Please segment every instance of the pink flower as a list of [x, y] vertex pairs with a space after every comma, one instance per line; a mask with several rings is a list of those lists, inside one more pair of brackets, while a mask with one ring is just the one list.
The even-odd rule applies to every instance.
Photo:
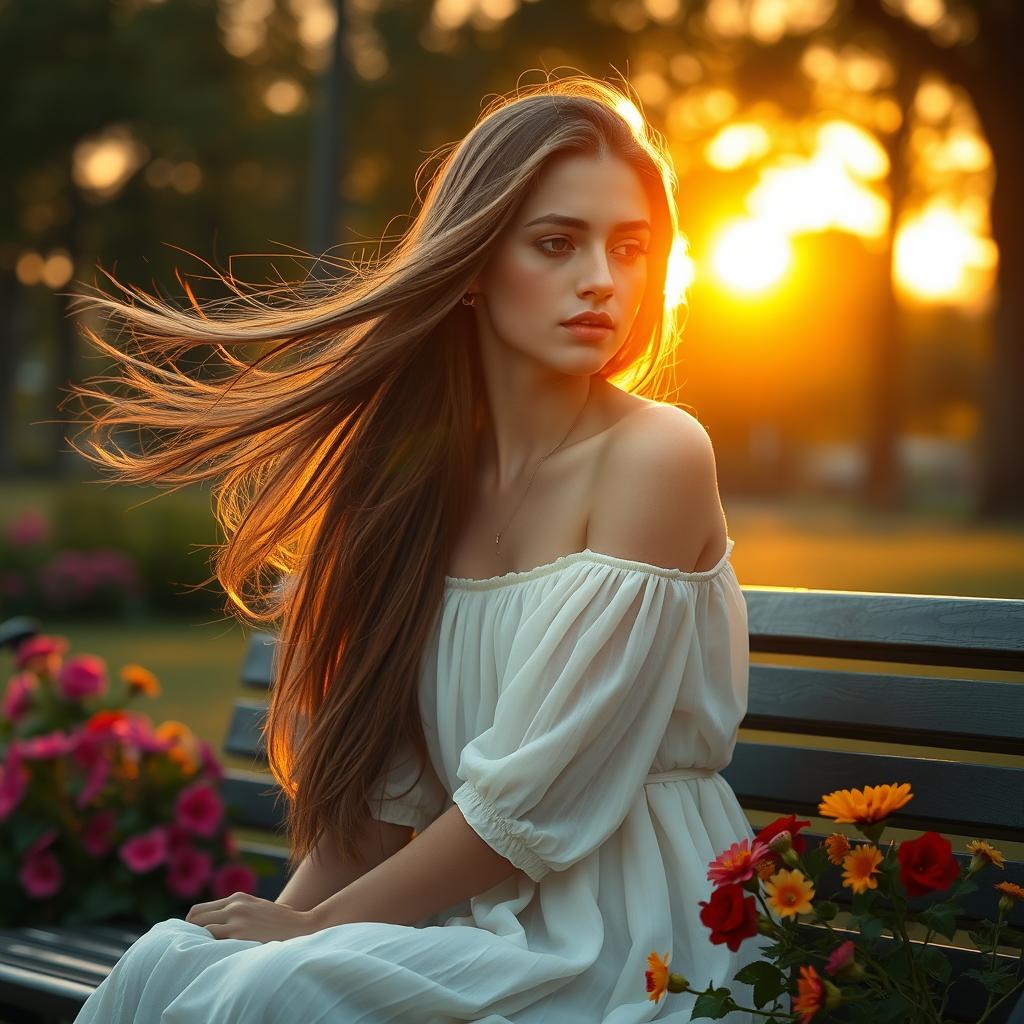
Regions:
[[853, 940], [846, 940], [836, 947], [832, 952], [826, 961], [825, 968], [826, 972], [833, 975], [847, 966], [854, 961], [855, 949], [855, 944]]
[[200, 751], [201, 761], [207, 777], [219, 782], [224, 776], [223, 768], [219, 763], [208, 741], [200, 740]]
[[122, 861], [133, 873], [140, 874], [148, 872], [165, 861], [168, 853], [166, 830], [165, 826], [158, 826], [145, 833], [133, 836], [121, 844], [118, 852]]
[[32, 760], [42, 760], [60, 757], [72, 751], [76, 745], [75, 739], [58, 729], [48, 733], [20, 741], [18, 745], [21, 753], [24, 758]]
[[73, 657], [63, 664], [57, 676], [57, 683], [64, 696], [69, 700], [76, 700], [104, 693], [107, 687], [106, 666], [105, 661], [97, 656], [84, 654]]
[[45, 852], [26, 857], [19, 871], [19, 880], [25, 892], [33, 899], [45, 899], [55, 894], [60, 889], [63, 882], [63, 872], [59, 863], [53, 854]]
[[211, 891], [214, 899], [219, 899], [231, 895], [236, 892], [254, 894], [257, 882], [256, 876], [248, 867], [241, 863], [230, 863], [224, 865], [215, 873], [211, 885]]
[[56, 675], [60, 668], [63, 654], [67, 649], [68, 643], [64, 637], [44, 635], [36, 635], [21, 642], [16, 649], [15, 666], [18, 671], [26, 669], [41, 674]]
[[770, 854], [769, 846], [755, 838], [752, 846], [749, 838], [745, 837], [739, 842], [734, 843], [710, 863], [707, 878], [713, 882], [716, 887], [728, 884], [742, 883], [755, 875], [755, 864]]
[[32, 705], [32, 692], [36, 684], [35, 676], [29, 672], [23, 672], [10, 677], [3, 702], [3, 713], [11, 721], [18, 721]]
[[5, 533], [6, 539], [9, 545], [14, 548], [21, 548], [36, 545], [46, 540], [49, 535], [50, 527], [48, 520], [40, 513], [33, 509], [28, 509], [5, 526]]
[[181, 848], [191, 844], [192, 834], [189, 830], [180, 825], [171, 823], [167, 828], [168, 834], [168, 845], [169, 851], [173, 852]]
[[101, 752], [93, 761], [89, 769], [89, 774], [83, 787], [76, 799], [76, 805], [80, 810], [93, 800], [100, 793], [110, 774], [110, 762]]
[[115, 823], [115, 816], [112, 810], [107, 809], [100, 812], [91, 817], [83, 829], [81, 836], [82, 845], [92, 857], [101, 857], [109, 851], [112, 845], [112, 834]]
[[198, 850], [189, 846], [181, 846], [169, 856], [167, 880], [168, 887], [176, 896], [187, 899], [197, 896], [209, 880], [212, 872], [212, 856], [207, 852]]
[[29, 777], [29, 771], [23, 766], [21, 754], [18, 744], [12, 742], [8, 748], [0, 778], [0, 821], [6, 820], [12, 811], [21, 803]]
[[223, 816], [223, 807], [220, 798], [213, 788], [205, 782], [197, 782], [182, 790], [175, 803], [175, 821], [192, 833], [206, 837], [212, 836], [216, 831]]

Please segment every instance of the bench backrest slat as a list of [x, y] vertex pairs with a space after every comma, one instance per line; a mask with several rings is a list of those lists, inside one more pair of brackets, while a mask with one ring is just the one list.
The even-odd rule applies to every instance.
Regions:
[[752, 651], [936, 665], [955, 665], [1024, 671], [1024, 601], [989, 598], [887, 594], [744, 586]]

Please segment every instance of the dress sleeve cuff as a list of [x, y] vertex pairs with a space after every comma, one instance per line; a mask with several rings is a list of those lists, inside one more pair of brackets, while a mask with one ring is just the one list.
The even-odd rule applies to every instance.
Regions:
[[466, 821], [487, 843], [516, 867], [522, 870], [534, 881], [540, 881], [552, 869], [514, 833], [515, 825], [513, 821], [501, 815], [491, 803], [484, 798], [472, 783], [466, 781], [453, 793], [452, 800], [460, 809]]

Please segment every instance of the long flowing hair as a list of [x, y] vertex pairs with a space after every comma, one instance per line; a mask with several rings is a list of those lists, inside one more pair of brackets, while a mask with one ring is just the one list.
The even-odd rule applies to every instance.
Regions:
[[[361, 262], [345, 261], [346, 277], [318, 289], [261, 289], [216, 272], [232, 294], [223, 300], [172, 304], [107, 275], [116, 293], [75, 294], [75, 300], [118, 326], [117, 345], [80, 323], [88, 342], [112, 359], [117, 375], [94, 377], [71, 389], [86, 409], [87, 448], [75, 450], [119, 481], [176, 485], [212, 480], [214, 513], [224, 536], [211, 561], [230, 615], [278, 631], [277, 663], [263, 734], [269, 767], [285, 798], [293, 866], [327, 837], [341, 857], [352, 857], [372, 815], [371, 795], [399, 749], [415, 751], [421, 771], [429, 759], [417, 696], [421, 659], [439, 614], [449, 559], [467, 515], [474, 486], [478, 439], [488, 416], [475, 322], [461, 298], [546, 165], [561, 154], [617, 155], [637, 170], [653, 213], [647, 290], [628, 336], [599, 374], [628, 391], [661, 400], [680, 331], [677, 303], [665, 302], [666, 277], [677, 230], [674, 171], [662, 136], [647, 124], [629, 94], [582, 73], [515, 90], [488, 103], [465, 138], [438, 151], [440, 160], [409, 228], [390, 252]], [[190, 373], [175, 360], [190, 349], [217, 355], [216, 372]], [[117, 440], [126, 427], [140, 439], [126, 449]]]

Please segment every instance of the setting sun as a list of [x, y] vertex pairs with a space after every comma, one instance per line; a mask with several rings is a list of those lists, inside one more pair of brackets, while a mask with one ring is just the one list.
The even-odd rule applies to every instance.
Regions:
[[792, 253], [788, 236], [775, 225], [755, 220], [733, 221], [725, 227], [712, 243], [710, 262], [715, 277], [732, 290], [742, 293], [756, 293], [764, 291], [777, 283], [784, 275], [792, 262]]

